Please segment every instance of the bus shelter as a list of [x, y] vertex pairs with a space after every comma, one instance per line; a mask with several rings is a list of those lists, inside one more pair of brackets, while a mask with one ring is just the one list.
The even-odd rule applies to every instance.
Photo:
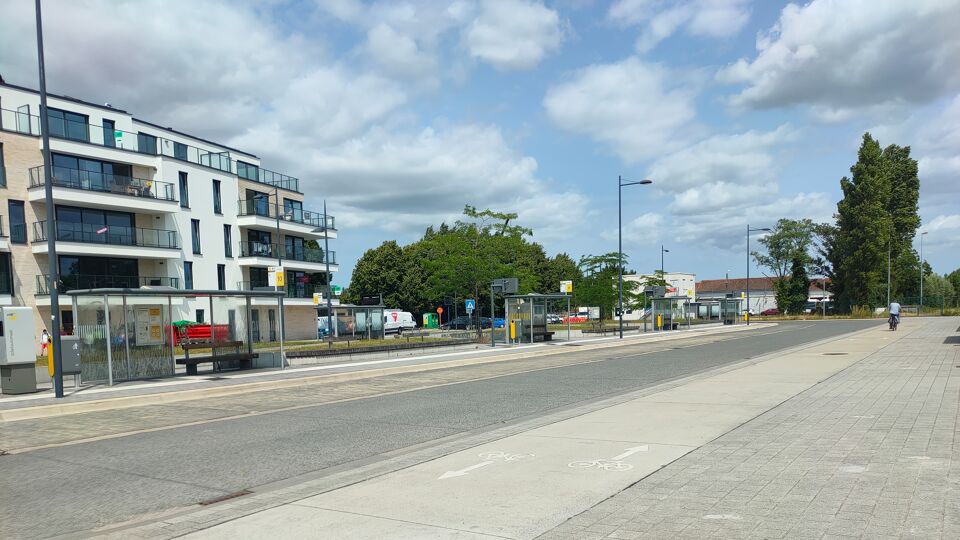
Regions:
[[554, 333], [548, 329], [548, 319], [555, 316], [560, 320], [566, 320], [566, 339], [570, 342], [570, 309], [571, 295], [565, 294], [540, 294], [533, 293], [522, 295], [505, 295], [505, 328], [509, 343], [531, 343], [552, 340]]
[[680, 324], [686, 323], [688, 329], [690, 325], [690, 315], [689, 310], [685, 307], [689, 300], [687, 296], [682, 297], [664, 297], [651, 299], [651, 318], [655, 331], [674, 330], [678, 329]]
[[334, 324], [333, 335], [326, 329], [327, 321], [325, 308], [321, 308], [318, 321], [320, 332], [326, 337], [346, 337], [368, 339], [384, 339], [384, 305], [363, 305], [341, 304], [333, 307], [333, 320]]
[[[119, 381], [168, 377], [176, 375], [178, 364], [185, 365], [194, 372], [201, 357], [216, 368], [231, 367], [232, 363], [254, 367], [284, 367], [284, 331], [277, 332], [279, 353], [253, 353], [254, 331], [259, 322], [252, 317], [252, 302], [258, 299], [258, 305], [275, 302], [280, 328], [284, 328], [283, 311], [283, 291], [262, 290], [244, 291], [104, 288], [67, 291], [65, 295], [71, 296], [74, 323], [73, 335], [77, 336], [80, 349], [81, 379], [90, 382], [107, 382], [110, 386]], [[190, 362], [191, 348], [195, 352]]]

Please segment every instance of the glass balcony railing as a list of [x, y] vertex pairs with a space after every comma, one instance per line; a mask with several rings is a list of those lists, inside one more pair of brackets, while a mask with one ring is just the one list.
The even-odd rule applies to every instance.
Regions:
[[[304, 247], [292, 247], [270, 243], [248, 242], [241, 242], [241, 257], [258, 257], [277, 258], [296, 261], [316, 263], [326, 263], [324, 256], [324, 250]], [[335, 252], [331, 251], [325, 253], [331, 264], [336, 264], [336, 259]]]
[[[54, 167], [52, 178], [54, 186], [91, 191], [170, 201], [176, 201], [174, 185], [170, 183], [137, 178], [62, 167]], [[30, 188], [43, 186], [45, 181], [44, 166], [40, 166], [30, 169]]]
[[[313, 298], [314, 293], [323, 293], [326, 289], [326, 285], [319, 285], [308, 283], [288, 283], [285, 288], [286, 298], [309, 299]], [[238, 290], [255, 290], [259, 288], [264, 288], [271, 289], [267, 283], [254, 282], [248, 281], [242, 281], [237, 283]]]
[[283, 207], [271, 202], [265, 198], [253, 198], [238, 201], [238, 216], [245, 216], [253, 215], [276, 219], [278, 210], [280, 219], [284, 221], [308, 225], [325, 230], [335, 230], [335, 221], [333, 216], [326, 216], [322, 213], [314, 212], [296, 208]]
[[[56, 223], [58, 241], [125, 246], [178, 249], [180, 246], [177, 231], [123, 226], [79, 223], [60, 221]], [[46, 220], [33, 223], [33, 242], [42, 242], [47, 240], [46, 227]]]
[[[64, 292], [75, 290], [103, 288], [129, 288], [152, 287], [167, 287], [177, 289], [181, 288], [179, 278], [162, 276], [153, 277], [145, 276], [123, 276], [101, 275], [73, 274], [71, 275], [61, 275], [58, 290]], [[49, 275], [36, 275], [36, 295], [49, 295]]]
[[[228, 151], [220, 152], [213, 152], [173, 140], [146, 133], [135, 133], [63, 118], [50, 117], [51, 126], [50, 136], [57, 139], [68, 140], [151, 155], [160, 155], [200, 165], [217, 170], [233, 174], [252, 181], [292, 191], [299, 192], [299, 179], [234, 160]], [[26, 112], [0, 109], [0, 129], [35, 136], [41, 135], [39, 115], [32, 115]]]

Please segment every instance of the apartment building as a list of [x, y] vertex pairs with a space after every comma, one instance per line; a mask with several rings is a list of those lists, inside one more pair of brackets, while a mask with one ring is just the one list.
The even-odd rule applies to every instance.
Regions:
[[[304, 208], [304, 198], [298, 178], [265, 169], [255, 155], [138, 119], [127, 111], [63, 96], [48, 95], [56, 242], [61, 293], [73, 289], [142, 287], [207, 290], [236, 290], [268, 286], [268, 267], [281, 263], [286, 271], [284, 322], [286, 339], [312, 339], [318, 335], [313, 293], [325, 291], [327, 281], [338, 269], [334, 252], [322, 250], [325, 238], [336, 239], [335, 218]], [[43, 162], [38, 91], [0, 83], [0, 215], [0, 294], [0, 305], [33, 306], [37, 311], [37, 334], [50, 320], [50, 307]], [[274, 341], [279, 330], [278, 313], [267, 303], [252, 306], [254, 340]], [[177, 308], [182, 319], [208, 323], [207, 302], [197, 299]], [[61, 322], [68, 333], [74, 323], [69, 298], [61, 297]]]

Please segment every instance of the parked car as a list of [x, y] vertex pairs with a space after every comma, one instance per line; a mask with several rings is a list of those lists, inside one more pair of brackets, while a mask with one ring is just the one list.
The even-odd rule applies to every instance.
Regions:
[[779, 315], [780, 313], [778, 309], [776, 308], [772, 308], [764, 310], [759, 315], [766, 316]]
[[563, 322], [563, 318], [559, 315], [555, 314], [548, 314], [546, 317], [546, 322], [549, 324], [560, 324]]
[[[449, 330], [456, 329], [463, 330], [471, 328], [475, 328], [476, 323], [476, 319], [468, 316], [460, 316], [440, 325], [440, 328], [444, 330]], [[480, 317], [480, 321], [481, 327], [485, 329], [491, 327], [491, 319], [487, 317]]]

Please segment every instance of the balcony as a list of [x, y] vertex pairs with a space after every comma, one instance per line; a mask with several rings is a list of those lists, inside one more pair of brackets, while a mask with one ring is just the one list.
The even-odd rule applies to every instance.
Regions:
[[[143, 258], [155, 258], [170, 259], [179, 258], [179, 235], [176, 231], [135, 227], [78, 223], [61, 221], [56, 223], [57, 253], [64, 254], [110, 256], [121, 256]], [[33, 223], [33, 253], [47, 253], [46, 220]]]
[[288, 248], [283, 245], [270, 243], [250, 242], [241, 242], [240, 259], [238, 263], [242, 266], [276, 266], [278, 258], [282, 261], [283, 266], [293, 269], [299, 269], [321, 271], [325, 271], [328, 259], [331, 272], [337, 271], [335, 251], [326, 252], [326, 259], [324, 255], [324, 250], [309, 248]]
[[[293, 177], [234, 160], [228, 151], [213, 152], [173, 140], [145, 133], [134, 133], [62, 118], [50, 118], [50, 137], [72, 153], [86, 154], [81, 147], [71, 147], [75, 144], [89, 145], [119, 150], [149, 158], [157, 156], [164, 156], [239, 176], [245, 179], [299, 193], [299, 180]], [[35, 136], [41, 135], [39, 116], [20, 111], [0, 109], [0, 129]], [[139, 159], [131, 154], [125, 161], [149, 166], [156, 165], [149, 159]]]
[[[288, 283], [285, 288], [285, 298], [288, 303], [292, 303], [296, 305], [312, 305], [314, 293], [326, 294], [326, 286], [307, 283]], [[265, 283], [246, 281], [242, 281], [237, 283], [238, 290], [250, 290], [265, 289], [274, 290]], [[276, 302], [271, 297], [267, 302]]]
[[[180, 289], [179, 278], [175, 277], [116, 276], [76, 274], [61, 277], [58, 289], [61, 293], [73, 290], [103, 288], [129, 288], [152, 287], [166, 287]], [[49, 295], [49, 275], [36, 275], [36, 296], [44, 296]]]
[[[331, 238], [336, 238], [335, 220], [333, 216], [306, 210], [285, 207], [270, 202], [265, 198], [238, 200], [238, 226], [272, 231], [276, 229], [278, 213], [280, 229], [289, 232], [306, 237], [323, 238], [325, 234]], [[313, 232], [320, 228], [321, 232]]]
[[[55, 200], [59, 203], [68, 203], [81, 206], [129, 210], [147, 213], [170, 213], [179, 211], [174, 185], [170, 183], [62, 167], [54, 167], [52, 178]], [[44, 187], [45, 183], [44, 166], [30, 168], [29, 199], [33, 202], [43, 202], [45, 198]]]

